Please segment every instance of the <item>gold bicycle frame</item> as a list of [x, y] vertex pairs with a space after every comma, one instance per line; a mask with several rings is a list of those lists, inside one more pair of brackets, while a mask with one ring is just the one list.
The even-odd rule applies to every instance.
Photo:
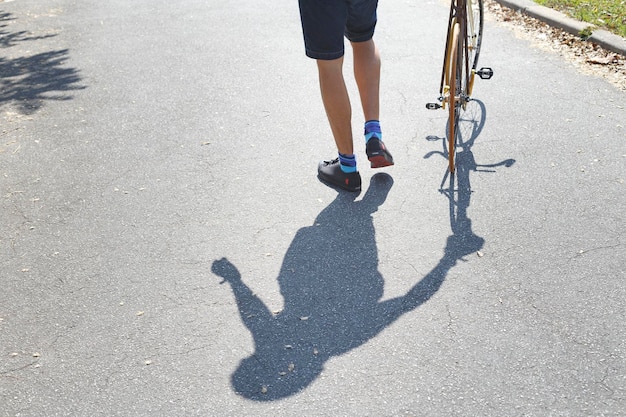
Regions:
[[[443, 67], [440, 89], [440, 95], [444, 98], [442, 106], [445, 110], [445, 99], [450, 89], [449, 81], [450, 77], [451, 60], [452, 58], [450, 53], [451, 49], [452, 35], [455, 24], [459, 23], [460, 32], [459, 36], [463, 38], [462, 48], [468, 51], [474, 51], [477, 47], [477, 37], [473, 35], [468, 38], [468, 33], [475, 34], [473, 8], [475, 4], [473, 0], [451, 0], [449, 23]], [[467, 78], [465, 95], [470, 96], [473, 88], [474, 78], [476, 72], [475, 68], [470, 68], [469, 57], [469, 53], [463, 53], [464, 62], [463, 63], [465, 71], [461, 71]]]
[[467, 104], [470, 100], [476, 74], [482, 79], [490, 79], [493, 75], [493, 70], [488, 67], [477, 70], [476, 68], [482, 41], [483, 19], [483, 0], [451, 0], [442, 70], [440, 84], [438, 103], [427, 103], [426, 108], [431, 110], [442, 109], [449, 111], [448, 132], [448, 155], [450, 172], [454, 174], [454, 162], [456, 151], [456, 144], [457, 126], [461, 110], [467, 110]]

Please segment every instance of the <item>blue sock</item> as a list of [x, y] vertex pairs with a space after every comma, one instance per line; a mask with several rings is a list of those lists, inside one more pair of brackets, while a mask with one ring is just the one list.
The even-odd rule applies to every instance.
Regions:
[[382, 134], [379, 120], [370, 120], [365, 123], [364, 134], [366, 143], [373, 137], [375, 137], [382, 141]]
[[354, 154], [348, 155], [340, 153], [339, 154], [339, 158], [340, 166], [341, 170], [345, 173], [352, 173], [357, 171], [356, 162], [356, 158]]

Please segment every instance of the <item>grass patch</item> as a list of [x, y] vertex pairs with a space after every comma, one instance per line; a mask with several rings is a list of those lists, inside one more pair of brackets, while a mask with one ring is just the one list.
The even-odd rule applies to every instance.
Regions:
[[558, 10], [572, 17], [605, 29], [626, 38], [626, 0], [535, 0], [535, 3]]

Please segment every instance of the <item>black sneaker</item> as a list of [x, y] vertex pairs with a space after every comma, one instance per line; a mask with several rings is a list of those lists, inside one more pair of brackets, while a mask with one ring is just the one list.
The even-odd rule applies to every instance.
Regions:
[[344, 173], [341, 169], [339, 160], [338, 158], [333, 160], [320, 162], [318, 166], [318, 178], [324, 182], [348, 191], [357, 192], [361, 191], [361, 177], [358, 171], [351, 173]]
[[371, 168], [377, 168], [389, 166], [394, 165], [393, 158], [382, 141], [376, 137], [372, 137], [372, 138], [368, 140], [366, 147], [366, 153], [369, 160], [371, 164]]

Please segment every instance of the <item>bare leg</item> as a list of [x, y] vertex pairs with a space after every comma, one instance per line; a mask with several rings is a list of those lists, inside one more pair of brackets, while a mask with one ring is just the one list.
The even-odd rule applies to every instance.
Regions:
[[[364, 115], [365, 121], [379, 120], [380, 75], [381, 63], [380, 56], [373, 39], [363, 42], [352, 42], [352, 46], [354, 54], [354, 73], [358, 88]], [[375, 141], [367, 140], [366, 151], [369, 160], [372, 168], [379, 168], [389, 166], [394, 164], [392, 155], [382, 142], [382, 138], [378, 130], [378, 140]], [[373, 125], [368, 129], [376, 129]], [[366, 135], [366, 140], [372, 138]]]
[[379, 52], [373, 40], [374, 39], [364, 42], [351, 42], [354, 55], [354, 73], [359, 92], [364, 115], [365, 121], [374, 120], [379, 120], [379, 95], [380, 77], [381, 61]]
[[321, 93], [323, 102], [333, 135], [339, 152], [343, 154], [353, 154], [353, 143], [351, 121], [352, 114], [350, 101], [343, 75], [343, 57], [335, 60], [317, 60]]

